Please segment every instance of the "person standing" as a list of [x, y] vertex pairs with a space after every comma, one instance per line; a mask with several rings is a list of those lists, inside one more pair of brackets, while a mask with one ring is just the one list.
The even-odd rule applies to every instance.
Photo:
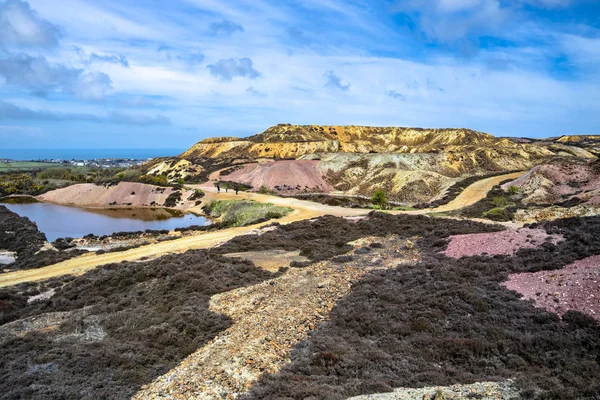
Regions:
[[220, 193], [220, 186], [218, 182], [216, 185], [218, 193]]

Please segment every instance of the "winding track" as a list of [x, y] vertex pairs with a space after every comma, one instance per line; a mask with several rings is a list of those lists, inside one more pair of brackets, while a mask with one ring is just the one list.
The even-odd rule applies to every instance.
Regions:
[[[271, 221], [244, 227], [230, 228], [213, 232], [208, 232], [141, 247], [121, 252], [102, 254], [88, 254], [38, 269], [23, 270], [0, 274], [0, 287], [6, 287], [25, 282], [40, 281], [63, 275], [80, 275], [101, 265], [126, 261], [139, 261], [143, 259], [159, 257], [168, 253], [180, 253], [188, 250], [209, 248], [243, 234], [270, 223]], [[330, 206], [304, 200], [254, 193], [240, 192], [237, 196], [232, 190], [228, 193], [216, 193], [216, 189], [210, 182], [200, 185], [191, 185], [192, 188], [200, 188], [206, 193], [205, 202], [215, 199], [223, 200], [236, 199], [248, 199], [293, 208], [293, 212], [276, 221], [282, 224], [286, 224], [298, 221], [315, 218], [325, 215], [348, 217], [365, 215], [372, 210], [364, 209], [354, 209]], [[448, 204], [429, 210], [403, 211], [388, 211], [394, 214], [426, 214], [453, 211], [471, 205], [484, 198], [489, 190], [503, 181], [520, 177], [525, 172], [518, 172], [480, 180], [469, 186], [455, 199]]]

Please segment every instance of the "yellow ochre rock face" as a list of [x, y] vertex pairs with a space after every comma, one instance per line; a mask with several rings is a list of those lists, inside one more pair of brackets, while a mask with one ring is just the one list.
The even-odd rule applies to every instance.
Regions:
[[[535, 157], [553, 155], [552, 151], [547, 148], [551, 144], [520, 143], [504, 138], [497, 138], [490, 134], [462, 128], [434, 129], [390, 127], [341, 126], [297, 125], [281, 124], [270, 128], [259, 134], [242, 139], [229, 137], [204, 139], [179, 156], [188, 159], [197, 157], [216, 158], [238, 158], [242, 157], [276, 159], [295, 159], [309, 154], [324, 153], [427, 153], [460, 151], [461, 152], [482, 148], [505, 149], [509, 153], [523, 157]], [[569, 146], [559, 145], [562, 151], [569, 152]], [[584, 151], [576, 156], [594, 157]]]
[[572, 135], [570, 136], [563, 136], [557, 139], [556, 138], [556, 142], [563, 143], [576, 143], [586, 141], [593, 141], [600, 142], [600, 135]]
[[466, 129], [430, 129], [383, 127], [295, 125], [282, 124], [269, 128], [264, 132], [244, 139], [234, 138], [216, 138], [206, 139], [198, 143], [180, 156], [184, 158], [205, 157], [237, 157], [244, 156], [258, 158], [296, 158], [307, 154], [341, 152], [366, 153], [399, 152], [415, 152], [414, 147], [425, 147], [418, 152], [435, 149], [436, 147], [452, 145], [490, 145], [500, 140], [491, 135]]

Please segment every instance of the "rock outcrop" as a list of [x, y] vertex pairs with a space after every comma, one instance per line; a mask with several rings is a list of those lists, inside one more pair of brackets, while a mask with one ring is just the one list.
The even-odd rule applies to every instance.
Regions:
[[570, 136], [562, 136], [554, 140], [555, 143], [559, 143], [568, 145], [575, 146], [582, 148], [588, 151], [597, 156], [600, 156], [600, 135], [574, 135]]
[[560, 161], [536, 166], [518, 179], [503, 185], [505, 190], [512, 186], [517, 188], [523, 196], [522, 203], [530, 205], [550, 205], [568, 202], [575, 204], [600, 205], [600, 161], [586, 162], [571, 160], [567, 161]]
[[200, 157], [221, 158], [238, 158], [243, 157], [277, 159], [295, 159], [308, 154], [325, 153], [416, 153], [457, 152], [482, 148], [505, 149], [513, 157], [525, 156], [534, 157], [553, 156], [560, 152], [574, 156], [592, 158], [592, 154], [584, 150], [554, 143], [537, 142], [531, 143], [522, 143], [506, 138], [497, 138], [490, 134], [462, 128], [452, 129], [434, 129], [390, 127], [341, 126], [296, 125], [280, 124], [256, 135], [241, 139], [228, 137], [204, 139], [179, 156], [187, 159]]
[[[262, 186], [277, 190], [283, 187], [288, 192], [334, 192], [370, 197], [375, 190], [384, 189], [392, 200], [407, 203], [427, 202], [442, 196], [448, 188], [458, 181], [470, 176], [528, 169], [555, 159], [591, 160], [596, 157], [584, 148], [570, 145], [569, 141], [558, 139], [546, 140], [498, 138], [490, 134], [467, 129], [434, 129], [390, 127], [294, 125], [280, 124], [256, 135], [245, 138], [222, 137], [202, 140], [171, 162], [176, 166], [184, 162], [196, 163], [200, 160], [212, 160], [216, 163], [245, 159], [244, 163], [261, 162], [244, 168], [223, 179], [251, 185], [256, 189]], [[288, 164], [306, 160], [315, 160], [309, 172], [304, 166]], [[173, 167], [173, 171], [160, 171], [171, 179], [181, 173]], [[263, 163], [260, 161], [279, 161], [275, 163]], [[190, 166], [186, 164], [185, 170], [189, 172]], [[293, 170], [297, 173], [280, 173]], [[280, 166], [281, 160], [288, 160]]]

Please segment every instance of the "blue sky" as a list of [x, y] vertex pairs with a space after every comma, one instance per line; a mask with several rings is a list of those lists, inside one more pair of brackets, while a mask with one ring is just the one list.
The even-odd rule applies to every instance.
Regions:
[[207, 136], [249, 136], [277, 123], [437, 127], [467, 127], [503, 136], [543, 137], [581, 133], [600, 133], [600, 3], [596, 0], [346, 0], [265, 1], [185, 0], [90, 1], [86, 0], [0, 0], [0, 141], [5, 147], [186, 147]]

